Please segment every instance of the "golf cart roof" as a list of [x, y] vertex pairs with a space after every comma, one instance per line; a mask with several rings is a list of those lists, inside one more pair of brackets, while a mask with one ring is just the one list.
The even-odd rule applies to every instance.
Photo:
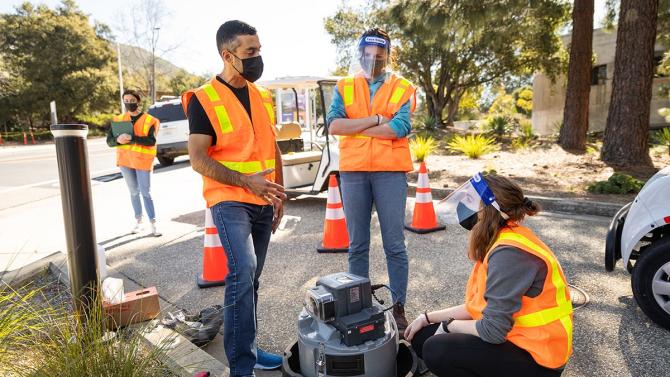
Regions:
[[267, 89], [313, 89], [318, 88], [318, 81], [337, 81], [341, 77], [333, 76], [324, 77], [314, 76], [290, 76], [288, 77], [283, 77], [272, 80], [259, 82], [259, 85]]

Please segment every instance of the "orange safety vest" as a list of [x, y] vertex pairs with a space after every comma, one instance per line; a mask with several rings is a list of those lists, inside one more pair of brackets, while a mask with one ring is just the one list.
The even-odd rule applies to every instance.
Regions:
[[[390, 119], [407, 101], [411, 101], [411, 112], [415, 110], [415, 98], [416, 88], [407, 80], [394, 74], [388, 74], [386, 80], [375, 93], [372, 103], [370, 105], [370, 93], [368, 83], [363, 75], [358, 75], [341, 79], [337, 84], [339, 93], [343, 100], [346, 113], [349, 119], [363, 118], [378, 114]], [[388, 140], [361, 135], [349, 135], [340, 137], [340, 156], [339, 171], [409, 171], [413, 170], [408, 140], [406, 137], [393, 140]]]
[[[181, 95], [183, 110], [186, 114], [190, 100], [194, 94], [203, 107], [216, 133], [217, 139], [216, 144], [208, 148], [208, 156], [230, 169], [248, 175], [259, 172], [276, 166], [275, 156], [276, 134], [274, 111], [271, 92], [248, 82], [252, 119], [249, 119], [248, 113], [229, 88], [220, 82], [215, 77], [199, 88], [190, 90]], [[234, 201], [262, 205], [268, 204], [265, 200], [243, 188], [221, 183], [209, 177], [203, 176], [203, 195], [207, 203], [207, 208], [223, 201]], [[274, 172], [265, 177], [271, 181], [276, 181]]]
[[529, 253], [541, 259], [547, 265], [547, 275], [541, 293], [536, 297], [523, 296], [520, 310], [513, 315], [514, 324], [507, 336], [507, 340], [528, 352], [538, 364], [548, 368], [556, 369], [564, 366], [572, 352], [573, 324], [571, 299], [565, 276], [557, 259], [551, 251], [530, 229], [510, 222], [509, 226], [500, 231], [498, 237], [483, 262], [476, 262], [467, 285], [465, 301], [466, 308], [473, 319], [478, 320], [483, 317], [483, 311], [487, 304], [484, 295], [486, 287], [488, 260], [492, 250], [501, 245], [512, 246]]
[[[125, 144], [120, 144], [116, 146], [117, 152], [117, 166], [121, 166], [146, 171], [151, 171], [153, 167], [153, 160], [157, 153], [156, 145], [150, 146], [140, 145], [132, 142]], [[144, 112], [136, 121], [133, 126], [133, 136], [145, 137], [149, 135], [149, 130], [154, 127], [154, 134], [157, 138], [159, 127], [159, 120], [156, 118]], [[124, 114], [118, 115], [112, 119], [116, 122], [131, 122], [130, 112]]]

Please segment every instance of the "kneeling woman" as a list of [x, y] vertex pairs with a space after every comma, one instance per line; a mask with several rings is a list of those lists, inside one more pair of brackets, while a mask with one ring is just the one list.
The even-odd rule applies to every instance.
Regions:
[[482, 176], [478, 174], [447, 198], [443, 204], [444, 214], [471, 231], [468, 248], [469, 258], [474, 261], [474, 267], [468, 281], [464, 304], [441, 310], [421, 313], [406, 329], [405, 336], [431, 371], [438, 376], [560, 376], [572, 351], [572, 306], [565, 276], [555, 255], [530, 229], [521, 225], [525, 217], [535, 215], [539, 209], [535, 203], [526, 198], [518, 185], [503, 177], [494, 175]]

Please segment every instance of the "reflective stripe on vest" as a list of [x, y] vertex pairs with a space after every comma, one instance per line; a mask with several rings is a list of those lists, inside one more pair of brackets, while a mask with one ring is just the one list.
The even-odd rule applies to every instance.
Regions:
[[[555, 258], [549, 254], [546, 250], [525, 237], [513, 232], [504, 231], [499, 234], [498, 242], [503, 241], [511, 241], [519, 243], [531, 249], [544, 257], [550, 263], [552, 270], [552, 283], [556, 290], [556, 298], [557, 306], [537, 312], [528, 314], [514, 318], [514, 326], [527, 327], [535, 327], [542, 326], [560, 319], [569, 317], [572, 312], [572, 306], [566, 297], [566, 287], [559, 271], [559, 266]], [[571, 339], [572, 330], [571, 326], [565, 329]]]
[[[223, 105], [219, 104], [214, 106], [214, 110], [217, 117], [221, 132], [225, 134], [233, 132], [233, 126], [228, 115], [227, 111]], [[208, 83], [204, 85], [203, 84], [202, 88], [212, 103], [219, 102], [220, 98], [218, 94], [211, 84], [212, 83]]]
[[405, 79], [402, 79], [395, 89], [391, 97], [389, 102], [392, 104], [397, 105], [401, 99], [407, 89], [410, 85], [409, 81]]
[[267, 112], [271, 122], [273, 125], [276, 124], [272, 98], [272, 96], [270, 92], [264, 88], [257, 86], [257, 88], [260, 94], [263, 101], [264, 106]]
[[[226, 161], [220, 160], [219, 163], [220, 163], [229, 169], [244, 174], [252, 174], [257, 173], [263, 170], [262, 161], [248, 161], [244, 162], [230, 161]], [[265, 169], [271, 169], [275, 168], [276, 164], [276, 159], [269, 159], [265, 161]]]
[[150, 155], [156, 155], [156, 151], [155, 147], [149, 147], [136, 144], [122, 144], [124, 145], [119, 145], [115, 146], [119, 149], [128, 150], [135, 152]]
[[344, 91], [343, 95], [344, 105], [345, 107], [348, 106], [352, 105], [354, 102], [354, 78], [352, 77], [348, 77], [344, 79], [344, 83], [343, 87]]

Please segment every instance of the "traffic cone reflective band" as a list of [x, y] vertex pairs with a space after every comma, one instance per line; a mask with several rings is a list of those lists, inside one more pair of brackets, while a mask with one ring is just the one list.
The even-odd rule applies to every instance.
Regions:
[[326, 213], [324, 226], [323, 241], [317, 248], [317, 252], [324, 253], [349, 252], [349, 240], [343, 207], [337, 180], [335, 175], [331, 174], [329, 180], [328, 196]]
[[413, 232], [422, 234], [446, 229], [446, 227], [438, 224], [432, 200], [432, 196], [426, 167], [424, 162], [422, 162], [420, 168], [416, 192], [415, 205], [413, 216], [413, 220], [411, 225], [405, 225], [405, 228]]
[[225, 284], [225, 278], [228, 272], [226, 254], [221, 242], [209, 208], [205, 209], [205, 228], [203, 254], [203, 269], [202, 274], [197, 277], [197, 284], [199, 288], [205, 288], [217, 286], [221, 286]]

